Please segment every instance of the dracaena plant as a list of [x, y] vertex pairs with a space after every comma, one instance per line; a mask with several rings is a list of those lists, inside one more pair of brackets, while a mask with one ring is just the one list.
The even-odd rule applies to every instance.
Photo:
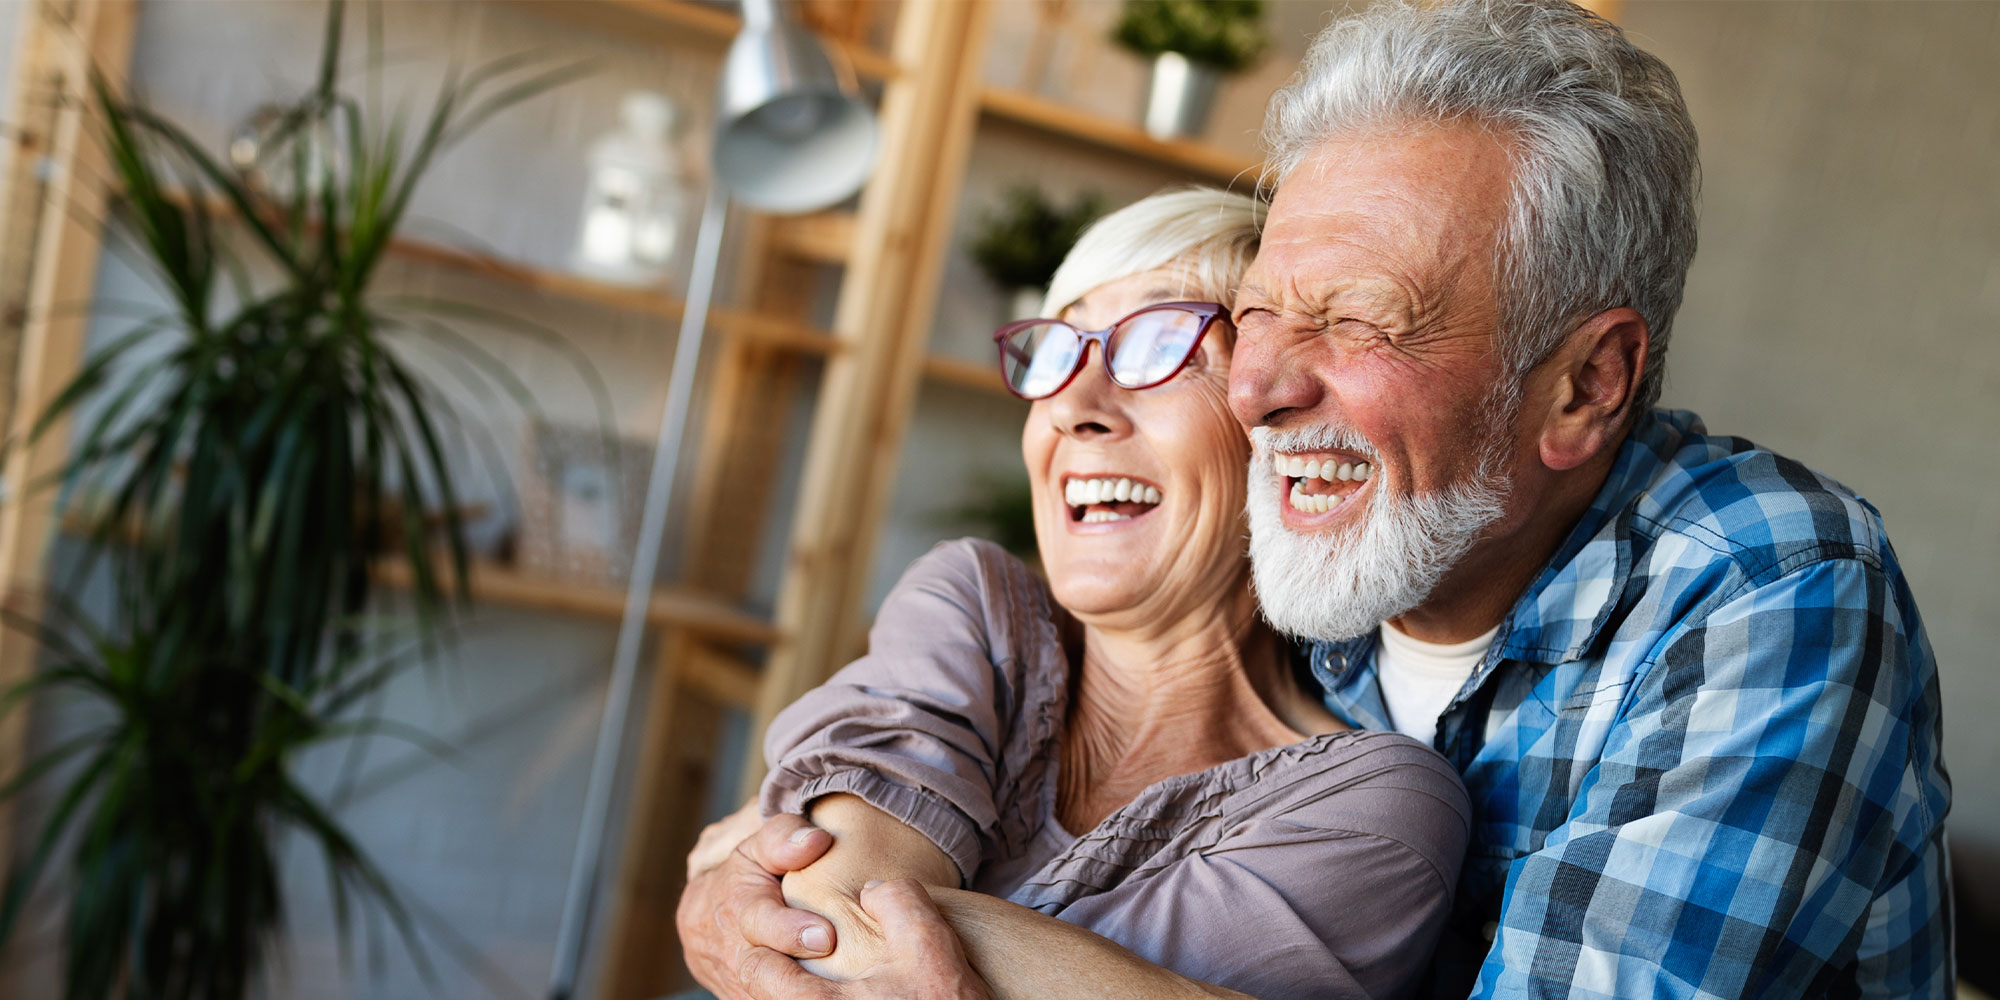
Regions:
[[[471, 309], [378, 295], [372, 287], [420, 180], [442, 152], [490, 117], [579, 73], [582, 67], [521, 56], [446, 75], [426, 116], [383, 120], [341, 89], [342, 6], [330, 5], [316, 86], [273, 119], [253, 171], [226, 164], [175, 124], [95, 80], [91, 105], [123, 198], [111, 231], [134, 246], [170, 305], [97, 351], [41, 415], [36, 435], [68, 417], [78, 424], [62, 480], [70, 511], [117, 593], [108, 626], [50, 609], [25, 622], [43, 649], [35, 674], [0, 695], [1, 713], [61, 691], [91, 703], [83, 730], [59, 737], [0, 782], [0, 800], [40, 786], [48, 807], [0, 896], [0, 945], [14, 935], [37, 883], [57, 881], [66, 896], [65, 997], [235, 1000], [256, 987], [286, 910], [278, 856], [281, 836], [299, 836], [320, 849], [343, 935], [356, 905], [386, 911], [424, 967], [407, 907], [350, 834], [293, 773], [296, 756], [310, 746], [387, 728], [356, 708], [441, 633], [462, 595], [468, 558], [450, 454], [458, 421], [403, 349], [409, 337], [449, 345], [460, 377], [521, 400], [522, 384], [447, 321]], [[387, 629], [371, 613], [371, 561], [403, 560], [414, 586], [405, 628]]]

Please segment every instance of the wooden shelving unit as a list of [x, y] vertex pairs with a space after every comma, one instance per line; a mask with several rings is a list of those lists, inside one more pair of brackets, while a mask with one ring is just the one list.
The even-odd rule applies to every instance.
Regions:
[[[564, 20], [592, 23], [621, 31], [638, 30], [671, 44], [716, 47], [726, 46], [740, 29], [741, 19], [729, 9], [681, 0], [514, 0]], [[844, 38], [822, 36], [828, 46], [862, 78], [875, 81], [893, 79], [902, 72], [893, 59], [869, 47]]]
[[[470, 589], [475, 600], [492, 604], [616, 621], [623, 614], [625, 594], [621, 587], [556, 579], [527, 573], [512, 567], [477, 561], [470, 566]], [[649, 626], [683, 629], [710, 641], [768, 647], [778, 642], [779, 632], [773, 624], [708, 595], [683, 588], [662, 588], [654, 593], [648, 611]], [[413, 583], [406, 563], [389, 561], [375, 571], [376, 580], [387, 586], [406, 590]]]
[[[742, 258], [731, 261], [738, 298], [710, 312], [721, 358], [704, 376], [708, 400], [687, 522], [691, 584], [656, 590], [647, 611], [659, 640], [627, 822], [625, 856], [609, 901], [597, 996], [620, 1000], [670, 993], [685, 984], [672, 941], [683, 854], [692, 837], [722, 706], [750, 710], [753, 728], [839, 665], [857, 644], [870, 571], [922, 383], [1011, 400], [991, 362], [930, 354], [928, 346], [955, 214], [975, 135], [987, 127], [1025, 141], [1073, 144], [1173, 175], [1243, 188], [1257, 176], [1256, 159], [1200, 142], [1155, 140], [1134, 124], [982, 82], [987, 23], [1010, 13], [998, 0], [788, 0], [880, 99], [881, 159], [874, 179], [852, 209], [789, 219], [748, 218]], [[391, 249], [399, 259], [475, 277], [569, 304], [677, 322], [684, 303], [657, 290], [620, 286], [441, 243], [402, 238]], [[557, 29], [573, 26], [656, 41], [662, 51], [720, 51], [740, 26], [729, 6], [680, 0], [495, 0], [546, 18]], [[49, 225], [62, 238], [55, 267], [43, 267], [29, 339], [49, 341], [23, 383], [43, 391], [72, 375], [83, 346], [84, 317], [48, 311], [49, 303], [87, 300], [98, 247], [92, 213]], [[774, 506], [788, 427], [771, 416], [806, 392], [816, 399], [803, 461], [777, 608], [770, 621], [743, 611], [764, 513]], [[624, 610], [622, 588], [575, 584], [484, 561], [471, 567], [471, 591], [484, 604], [613, 620]], [[53, 523], [39, 508], [15, 525], [0, 523], [0, 562], [14, 579], [35, 575]], [[132, 4], [120, 0], [80, 7], [104, 12], [115, 37], [137, 21]], [[831, 322], [821, 324], [816, 295], [832, 267], [841, 270]], [[0, 677], [17, 674], [28, 652], [20, 642], [0, 645]], [[109, 38], [95, 64], [122, 67], [130, 36]], [[38, 446], [35, 468], [52, 463], [65, 446], [55, 434]], [[409, 587], [407, 568], [387, 566], [378, 579], [388, 587]], [[887, 54], [869, 19], [875, 13], [894, 30]], [[0, 728], [0, 754], [20, 744], [20, 733]]]
[[956, 387], [974, 390], [1009, 399], [1018, 399], [1003, 385], [994, 363], [980, 363], [956, 358], [933, 355], [925, 359], [923, 373], [928, 380]]
[[1194, 141], [1156, 139], [1134, 124], [1068, 106], [1030, 94], [990, 87], [981, 92], [979, 102], [982, 113], [996, 119], [1037, 129], [1049, 134], [1147, 162], [1177, 168], [1226, 185], [1245, 180], [1256, 181], [1260, 163], [1253, 158]]
[[[679, 320], [685, 303], [660, 291], [602, 282], [568, 272], [538, 268], [467, 250], [404, 239], [391, 244], [392, 254], [486, 277], [571, 302], [651, 315], [670, 321]], [[710, 324], [727, 335], [746, 338], [809, 355], [828, 355], [843, 349], [831, 332], [792, 320], [751, 311], [718, 306], [710, 309]]]
[[[655, 316], [667, 321], [678, 321], [685, 305], [680, 299], [655, 290], [603, 282], [570, 272], [540, 268], [473, 250], [400, 237], [389, 248], [394, 256], [480, 276], [569, 302]], [[829, 331], [780, 316], [717, 305], [710, 310], [710, 324], [723, 334], [810, 356], [827, 356], [843, 349], [842, 342]], [[773, 237], [771, 250], [818, 264], [844, 263], [852, 245], [854, 220], [851, 213], [825, 212], [793, 219]], [[930, 356], [923, 362], [924, 377], [943, 383], [1012, 398], [991, 366], [945, 356]], [[227, 204], [210, 204], [210, 211], [219, 216], [229, 212]]]

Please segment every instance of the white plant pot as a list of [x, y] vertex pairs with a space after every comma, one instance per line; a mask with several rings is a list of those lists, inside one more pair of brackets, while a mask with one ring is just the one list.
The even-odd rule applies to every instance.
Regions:
[[1156, 139], [1192, 138], [1204, 133], [1221, 74], [1213, 68], [1192, 62], [1179, 53], [1166, 52], [1154, 57], [1143, 117], [1145, 131]]

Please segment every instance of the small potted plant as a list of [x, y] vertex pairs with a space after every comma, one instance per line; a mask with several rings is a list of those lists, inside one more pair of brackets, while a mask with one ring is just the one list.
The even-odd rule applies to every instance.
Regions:
[[1083, 195], [1066, 208], [1056, 204], [1032, 185], [1009, 189], [1000, 205], [982, 215], [968, 249], [975, 263], [998, 288], [1010, 295], [1002, 322], [1035, 316], [1040, 310], [1050, 279], [1084, 229], [1103, 212], [1102, 198], [1094, 194]]
[[1198, 135], [1204, 130], [1219, 76], [1244, 70], [1262, 54], [1269, 41], [1262, 28], [1264, 0], [1127, 0], [1111, 37], [1116, 43], [1153, 63], [1143, 116], [1145, 131], [1159, 139]]

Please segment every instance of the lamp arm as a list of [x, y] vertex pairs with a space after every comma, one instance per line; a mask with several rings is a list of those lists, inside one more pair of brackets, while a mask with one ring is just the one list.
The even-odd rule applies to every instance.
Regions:
[[637, 662], [647, 622], [673, 482], [680, 457], [709, 308], [715, 285], [729, 198], [720, 180], [710, 183], [694, 251], [693, 268], [658, 433], [599, 732], [591, 768], [558, 937], [548, 996], [554, 1000], [572, 998], [601, 870], [600, 859], [636, 675]]

